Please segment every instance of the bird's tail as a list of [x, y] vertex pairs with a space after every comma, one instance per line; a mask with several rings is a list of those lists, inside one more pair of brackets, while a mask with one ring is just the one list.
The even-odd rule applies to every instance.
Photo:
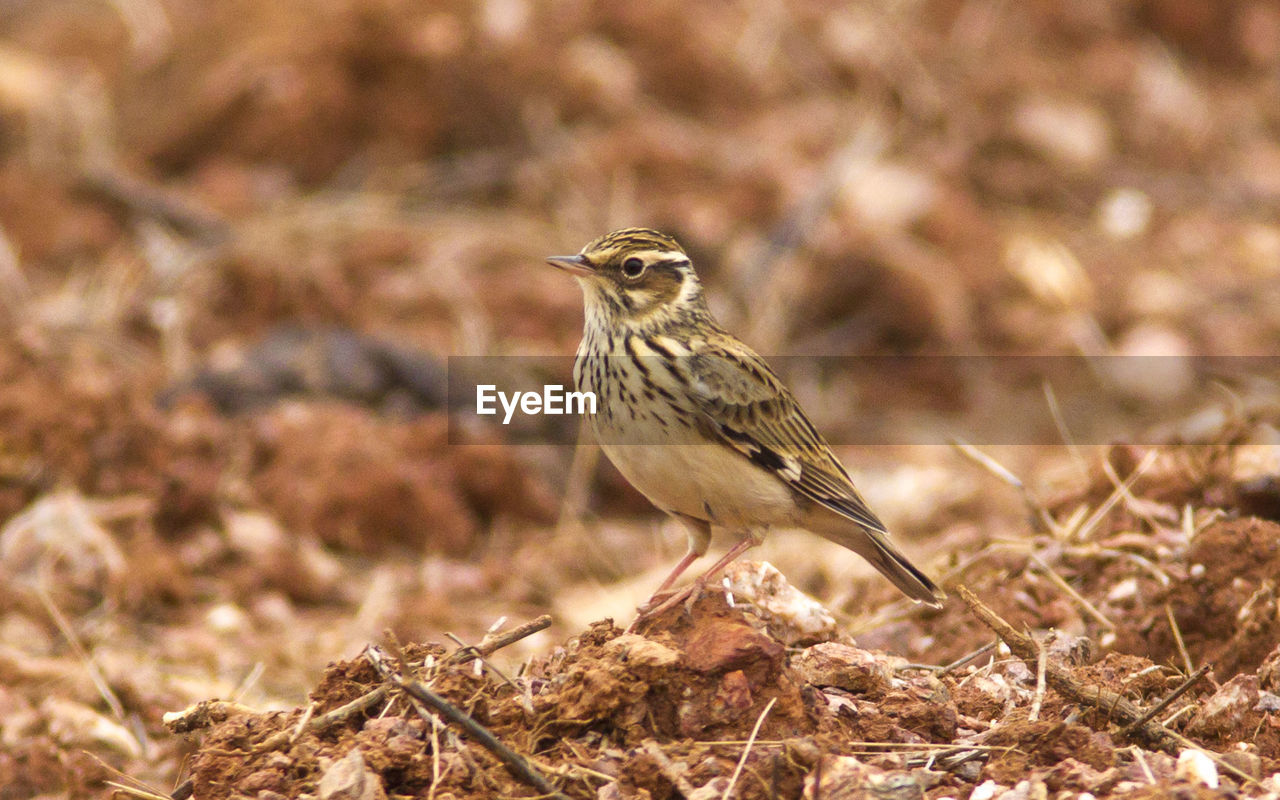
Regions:
[[889, 539], [885, 532], [868, 529], [842, 518], [838, 523], [813, 527], [816, 533], [859, 554], [911, 599], [940, 609], [947, 594], [903, 555]]

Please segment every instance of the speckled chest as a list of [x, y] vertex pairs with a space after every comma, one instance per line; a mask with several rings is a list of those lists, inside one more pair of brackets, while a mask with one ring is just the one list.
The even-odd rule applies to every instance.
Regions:
[[609, 331], [589, 328], [585, 333], [577, 354], [574, 370], [577, 391], [592, 392], [597, 396], [597, 412], [591, 421], [602, 444], [684, 444], [706, 440], [697, 430], [697, 412], [692, 402], [685, 396], [680, 374], [670, 363], [651, 355], [643, 355], [634, 338], [638, 333]]
[[707, 436], [696, 409], [683, 390], [679, 369], [669, 369], [670, 364], [629, 342], [624, 332], [587, 331], [580, 346], [574, 372], [578, 390], [595, 392], [598, 402], [592, 421], [599, 444], [616, 467], [636, 488], [662, 510], [704, 519], [732, 528], [757, 528], [794, 522], [797, 511], [791, 491], [780, 480], [755, 466], [738, 452]]

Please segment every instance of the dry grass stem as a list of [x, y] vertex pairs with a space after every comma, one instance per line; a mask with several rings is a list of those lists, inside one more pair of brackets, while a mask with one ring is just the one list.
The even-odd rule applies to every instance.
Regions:
[[313, 717], [317, 707], [317, 703], [314, 701], [308, 703], [303, 713], [298, 722], [290, 739], [290, 743], [296, 743], [305, 731]]
[[1125, 502], [1126, 508], [1146, 522], [1152, 531], [1158, 531], [1169, 526], [1162, 523], [1153, 516], [1149, 509], [1151, 503], [1139, 501], [1125, 482], [1120, 479], [1113, 466], [1108, 459], [1104, 458], [1101, 462], [1101, 467], [1104, 473], [1115, 489], [1120, 491]]
[[1149, 784], [1155, 784], [1156, 780], [1148, 764], [1141, 748], [1133, 745], [1130, 750], [1143, 773], [1144, 776]]
[[1031, 637], [1037, 648], [1036, 671], [1036, 683], [1032, 703], [1028, 715], [1028, 722], [1038, 722], [1040, 712], [1046, 691], [1047, 650], [1042, 642]]
[[745, 747], [728, 784], [722, 796], [722, 800], [728, 800], [741, 773], [758, 734], [767, 716], [777, 701], [777, 697], [771, 698], [757, 719]]
[[1061, 439], [1066, 446], [1073, 462], [1080, 473], [1081, 479], [1088, 480], [1089, 474], [1087, 466], [1087, 461], [1066, 424], [1057, 396], [1050, 383], [1046, 380], [1042, 384], [1042, 389], [1050, 415]]
[[1164, 607], [1165, 613], [1167, 619], [1178, 650], [1188, 674], [1194, 674], [1196, 671], [1189, 652], [1186, 647], [1180, 627], [1178, 624], [1171, 605], [1167, 602]]
[[[57, 607], [45, 587], [44, 578], [36, 582], [34, 589], [41, 604], [83, 665], [99, 695], [103, 698], [116, 720], [123, 722], [125, 718], [125, 712], [122, 703], [110, 686], [97, 662], [83, 645], [65, 617]], [[139, 748], [143, 744], [138, 742]]]
[[1046, 508], [1038, 500], [1022, 480], [992, 457], [962, 439], [952, 439], [950, 443], [957, 452], [1018, 491], [1027, 509], [1033, 525], [1037, 532], [1052, 531], [1058, 527]]
[[1076, 590], [1037, 554], [1033, 552], [1028, 555], [1046, 576], [1057, 586], [1070, 596], [1088, 614], [1109, 631], [1116, 630], [1117, 625], [1104, 614], [1091, 602]]
[[244, 699], [247, 694], [261, 678], [265, 671], [266, 666], [263, 662], [259, 661], [254, 663], [251, 668], [233, 692], [231, 698], [232, 702], [238, 702]]
[[103, 782], [108, 786], [123, 794], [143, 800], [172, 800], [172, 795], [161, 794], [145, 789], [108, 780]]
[[1078, 541], [1086, 540], [1092, 531], [1130, 489], [1135, 482], [1152, 466], [1158, 456], [1158, 450], [1152, 449], [1147, 452], [1137, 465], [1130, 476], [1111, 493], [1108, 497], [1080, 527], [1074, 533], [1074, 538]]

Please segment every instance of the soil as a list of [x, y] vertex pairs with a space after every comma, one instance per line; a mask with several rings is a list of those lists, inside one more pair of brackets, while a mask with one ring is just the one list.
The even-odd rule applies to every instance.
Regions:
[[[1248, 0], [974, 4], [937, 0], [913, 4], [536, 3], [523, 0], [160, 1], [127, 3], [17, 2], [0, 13], [0, 754], [0, 798], [537, 797], [533, 772], [570, 798], [789, 798], [1276, 797], [1280, 792], [1280, 418], [1275, 361], [1280, 331], [1280, 7]], [[672, 232], [694, 259], [717, 317], [777, 365], [901, 546], [953, 595], [940, 610], [912, 605], [855, 556], [800, 532], [779, 532], [692, 603], [626, 629], [686, 543], [596, 452], [571, 418], [493, 424], [460, 414], [459, 376], [483, 367], [513, 384], [564, 380], [581, 328], [581, 293], [542, 260], [632, 223]], [[965, 585], [1044, 656], [1013, 656], [956, 592]], [[472, 661], [466, 648], [546, 613], [551, 624]], [[1171, 739], [1086, 699], [1103, 689], [1147, 711]], [[424, 687], [473, 721], [470, 728], [413, 694]], [[1041, 659], [1080, 691], [1038, 680]], [[526, 765], [504, 763], [484, 731]]]

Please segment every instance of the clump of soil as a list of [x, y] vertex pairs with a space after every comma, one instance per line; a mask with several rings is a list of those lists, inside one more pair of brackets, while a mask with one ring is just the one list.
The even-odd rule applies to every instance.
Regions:
[[[858, 785], [869, 792], [893, 779], [931, 797], [962, 796], [988, 780], [1007, 788], [1020, 784], [1106, 796], [1143, 783], [1192, 789], [1168, 752], [1110, 718], [1106, 708], [1083, 706], [1038, 683], [1034, 663], [995, 658], [959, 669], [923, 669], [898, 658], [833, 640], [791, 650], [768, 634], [767, 620], [749, 603], [715, 591], [628, 634], [606, 620], [528, 663], [512, 678], [466, 663], [435, 645], [409, 647], [400, 668], [510, 748], [569, 797], [679, 797], [734, 788], [737, 798], [795, 796], [856, 767]], [[507, 766], [472, 728], [441, 723], [431, 710], [374, 668], [384, 655], [331, 665], [305, 709], [266, 714], [220, 704], [198, 706], [170, 720], [171, 729], [201, 732], [189, 779], [197, 797], [222, 798], [270, 790], [287, 796], [330, 793], [333, 784], [357, 774], [368, 798], [434, 792], [537, 796], [527, 777]], [[1185, 695], [1202, 713], [1178, 725], [1195, 739], [1231, 756], [1220, 781], [1244, 789], [1280, 767], [1280, 739], [1265, 707], [1280, 707], [1280, 697], [1260, 690], [1257, 676], [1240, 676], [1217, 691], [1206, 681]], [[1112, 653], [1094, 663], [1077, 641], [1066, 647], [1043, 644], [1085, 692], [1107, 689], [1148, 706], [1176, 687], [1181, 678], [1141, 657]]]

